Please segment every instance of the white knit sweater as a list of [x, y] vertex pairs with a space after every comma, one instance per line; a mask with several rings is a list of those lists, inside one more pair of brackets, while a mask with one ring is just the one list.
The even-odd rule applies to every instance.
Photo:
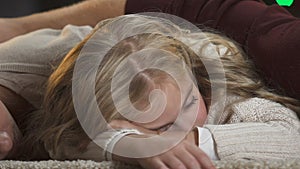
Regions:
[[[219, 124], [214, 124], [216, 119], [209, 117], [214, 117], [217, 112], [212, 111], [209, 115], [208, 122], [210, 124], [205, 125], [211, 132], [215, 141], [218, 156], [221, 160], [238, 159], [300, 159], [300, 122], [297, 116], [294, 112], [280, 104], [261, 98], [252, 98], [241, 102], [234, 104], [231, 111], [225, 111], [220, 119]], [[228, 97], [227, 103], [235, 100], [234, 97]], [[228, 121], [224, 120], [229, 117], [230, 117]], [[229, 115], [232, 113], [231, 118]]]

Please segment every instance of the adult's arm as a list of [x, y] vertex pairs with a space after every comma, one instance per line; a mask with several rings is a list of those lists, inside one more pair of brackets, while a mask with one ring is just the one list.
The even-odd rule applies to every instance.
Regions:
[[[133, 13], [151, 11], [160, 11], [176, 15], [186, 19], [197, 25], [202, 24], [208, 27], [214, 28], [224, 33], [238, 42], [252, 59], [257, 67], [263, 74], [266, 78], [266, 82], [277, 89], [284, 89], [287, 94], [300, 100], [300, 61], [299, 57], [300, 39], [300, 19], [293, 16], [283, 8], [277, 5], [269, 6], [257, 0], [228, 0], [224, 1], [214, 0], [149, 0], [145, 1], [137, 0], [127, 0], [126, 7], [126, 14]], [[295, 1], [294, 6], [299, 9], [300, 3]]]
[[74, 5], [45, 12], [35, 14], [27, 16], [15, 18], [0, 18], [0, 43], [19, 35], [25, 34], [33, 31], [39, 29], [46, 28], [61, 29], [65, 26], [69, 24], [78, 25], [87, 25], [94, 26], [100, 21], [104, 19], [115, 17], [124, 14], [126, 0], [88, 0]]

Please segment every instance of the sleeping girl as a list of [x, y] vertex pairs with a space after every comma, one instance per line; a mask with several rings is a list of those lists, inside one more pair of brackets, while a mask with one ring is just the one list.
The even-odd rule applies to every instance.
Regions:
[[[45, 159], [50, 158], [60, 160], [87, 159], [99, 161], [108, 160], [116, 160], [138, 164], [146, 168], [213, 168], [211, 160], [260, 159], [267, 159], [300, 158], [299, 133], [300, 123], [297, 117], [299, 113], [299, 102], [294, 99], [274, 93], [264, 85], [260, 77], [240, 48], [229, 39], [218, 34], [200, 31], [191, 26], [182, 27], [182, 22], [174, 22], [160, 17], [140, 15], [126, 15], [100, 22], [92, 32], [80, 43], [71, 50], [56, 68], [57, 60], [51, 58], [51, 68], [55, 67], [55, 71], [51, 74], [47, 84], [42, 109], [28, 114], [26, 129], [23, 129], [24, 137], [19, 149], [13, 158], [36, 159]], [[41, 100], [36, 99], [32, 105]], [[40, 71], [41, 76], [47, 76]], [[77, 32], [84, 32], [83, 28]]]

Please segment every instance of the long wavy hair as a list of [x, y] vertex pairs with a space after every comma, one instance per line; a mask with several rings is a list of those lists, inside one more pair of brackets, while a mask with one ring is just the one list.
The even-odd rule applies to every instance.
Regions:
[[[50, 157], [56, 159], [62, 160], [67, 159], [75, 159], [77, 155], [83, 152], [91, 140], [84, 131], [77, 118], [72, 97], [72, 84], [73, 72], [76, 61], [85, 45], [99, 30], [110, 33], [110, 37], [106, 39], [98, 39], [108, 44], [114, 41], [118, 41], [104, 57], [99, 67], [96, 78], [95, 93], [97, 102], [106, 121], [109, 122], [114, 119], [121, 119], [121, 116], [113, 103], [112, 93], [126, 90], [121, 88], [117, 91], [112, 90], [111, 84], [114, 73], [120, 63], [134, 53], [149, 48], [160, 49], [170, 53], [178, 60], [170, 61], [166, 66], [168, 70], [177, 71], [180, 78], [180, 72], [184, 69], [174, 69], [186, 66], [190, 69], [196, 80], [198, 87], [207, 107], [211, 104], [211, 83], [226, 83], [226, 89], [227, 93], [238, 95], [243, 99], [255, 97], [265, 98], [279, 103], [291, 109], [299, 114], [299, 101], [276, 93], [266, 87], [250, 61], [233, 41], [223, 36], [214, 33], [202, 32], [194, 33], [168, 22], [168, 27], [160, 21], [143, 16], [135, 15], [118, 17], [100, 22], [93, 32], [80, 43], [71, 50], [49, 78], [43, 106], [43, 110], [38, 113], [32, 114], [32, 124], [27, 131], [23, 150], [29, 152], [26, 159], [38, 159]], [[149, 97], [142, 94], [149, 90], [150, 83], [163, 83], [166, 79], [168, 82], [169, 76], [155, 69], [150, 69], [139, 72], [130, 83], [130, 88], [129, 92], [131, 101], [134, 105], [140, 98]], [[219, 82], [217, 78], [211, 79], [204, 65], [204, 61], [211, 64], [211, 66], [215, 65], [215, 61], [220, 59], [225, 73], [226, 82]], [[147, 33], [137, 35], [124, 38], [125, 36], [137, 30], [143, 30]], [[139, 62], [132, 62], [127, 67], [138, 72]], [[162, 58], [162, 60], [149, 60], [149, 62], [164, 63], [171, 58]], [[219, 56], [218, 58], [210, 56], [210, 50], [215, 50]], [[171, 32], [172, 36], [166, 36], [160, 32]], [[85, 94], [81, 93], [82, 97], [85, 98]], [[123, 72], [122, 76], [127, 74]]]

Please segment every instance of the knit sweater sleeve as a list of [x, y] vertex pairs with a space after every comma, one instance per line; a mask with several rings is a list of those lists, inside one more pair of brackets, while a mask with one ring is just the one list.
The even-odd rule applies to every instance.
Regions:
[[300, 159], [300, 146], [299, 142], [300, 138], [300, 123], [295, 113], [279, 104], [271, 101], [259, 98], [253, 98], [246, 101], [234, 104], [232, 108], [233, 113], [227, 124], [217, 125], [205, 125], [212, 133], [218, 155], [221, 160], [244, 159]]

